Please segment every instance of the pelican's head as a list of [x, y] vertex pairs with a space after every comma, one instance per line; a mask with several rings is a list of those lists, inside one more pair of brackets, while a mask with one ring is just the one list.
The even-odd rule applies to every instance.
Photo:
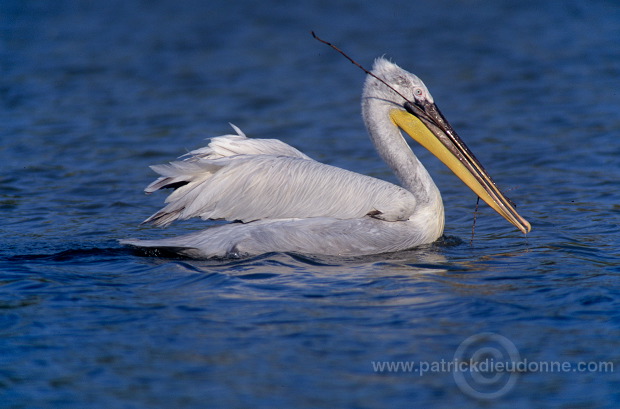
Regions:
[[392, 123], [406, 133], [436, 156], [475, 193], [497, 212], [524, 233], [531, 231], [531, 225], [518, 214], [513, 203], [500, 190], [480, 163], [440, 112], [424, 83], [416, 76], [383, 58], [375, 60], [372, 72], [375, 77], [369, 75], [365, 87], [365, 91], [389, 105], [389, 115]]
[[[365, 86], [376, 88], [374, 94], [381, 95], [392, 103], [402, 107], [407, 101], [424, 100], [434, 104], [434, 99], [423, 82], [415, 75], [403, 69], [394, 63], [382, 57], [375, 59], [372, 72], [376, 77], [369, 77]], [[385, 81], [382, 84], [380, 80]]]

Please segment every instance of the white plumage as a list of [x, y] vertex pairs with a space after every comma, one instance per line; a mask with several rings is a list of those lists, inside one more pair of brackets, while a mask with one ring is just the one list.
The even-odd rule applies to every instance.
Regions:
[[146, 188], [146, 192], [150, 193], [170, 185], [186, 183], [175, 190], [166, 200], [167, 206], [146, 220], [160, 226], [165, 226], [178, 219], [201, 218], [248, 222], [267, 219], [310, 218], [329, 216], [341, 219], [360, 218], [368, 214], [374, 214], [378, 218], [394, 221], [405, 220], [414, 212], [415, 198], [410, 192], [387, 182], [317, 162], [279, 140], [249, 139], [236, 128], [239, 134], [215, 137], [207, 148], [190, 152], [186, 160], [152, 167], [161, 177]]
[[236, 134], [213, 138], [206, 147], [189, 152], [182, 160], [151, 167], [161, 176], [144, 190], [149, 193], [166, 188], [173, 188], [164, 208], [144, 221], [164, 227], [174, 221], [197, 217], [234, 222], [178, 237], [158, 240], [121, 240], [123, 244], [145, 248], [163, 248], [192, 257], [218, 257], [251, 255], [274, 251], [326, 255], [363, 255], [402, 250], [433, 241], [442, 236], [444, 221], [443, 206], [439, 192], [429, 175], [408, 146], [395, 123], [394, 110], [404, 112], [407, 101], [419, 100], [421, 96], [426, 103], [434, 103], [429, 92], [418, 78], [381, 57], [375, 62], [373, 73], [388, 83], [390, 88], [372, 76], [367, 77], [362, 102], [364, 118], [371, 137], [379, 153], [401, 180], [403, 188], [381, 180], [317, 162], [282, 141], [274, 139], [251, 139], [233, 125]]

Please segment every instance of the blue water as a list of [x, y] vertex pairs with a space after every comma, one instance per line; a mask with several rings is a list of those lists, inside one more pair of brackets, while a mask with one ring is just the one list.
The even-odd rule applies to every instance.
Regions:
[[[620, 406], [620, 202], [617, 194], [620, 177], [620, 7], [616, 1], [386, 1], [378, 2], [276, 1], [76, 1], [33, 2], [2, 0], [0, 8], [0, 406], [10, 408], [476, 408], [611, 408]], [[446, 237], [436, 244], [402, 253], [363, 258], [329, 259], [277, 253], [241, 260], [205, 261], [141, 256], [117, 244], [117, 238], [178, 235], [206, 225], [193, 219], [163, 230], [138, 224], [162, 205], [164, 194], [144, 195], [140, 190], [155, 177], [147, 165], [165, 162], [205, 143], [204, 138], [229, 132], [230, 121], [253, 137], [278, 137], [320, 161], [394, 181], [367, 139], [358, 108], [364, 73], [310, 36], [310, 29], [340, 46], [366, 66], [383, 54], [424, 79], [441, 110], [534, 227], [526, 238], [485, 205], [479, 208], [472, 240], [475, 196], [435, 158], [413, 146], [441, 188], [446, 208]], [[456, 353], [471, 343], [479, 358], [517, 351], [520, 361], [567, 363], [566, 371], [545, 371], [535, 366], [523, 371], [469, 373], [470, 390], [448, 369], [420, 373], [420, 364], [453, 361]], [[377, 362], [414, 362], [418, 371], [379, 371]], [[576, 370], [579, 362], [593, 364], [589, 371]]]

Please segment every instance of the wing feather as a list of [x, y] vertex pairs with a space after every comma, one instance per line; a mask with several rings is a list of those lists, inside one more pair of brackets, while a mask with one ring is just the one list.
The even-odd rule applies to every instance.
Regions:
[[214, 159], [242, 154], [249, 155], [277, 155], [310, 159], [309, 157], [293, 147], [277, 139], [249, 139], [235, 124], [230, 124], [237, 134], [231, 135], [227, 135], [211, 138], [210, 142], [207, 147], [201, 148], [188, 153], [182, 156], [188, 156], [190, 160], [209, 159]]
[[148, 193], [168, 187], [176, 188], [166, 200], [167, 205], [144, 222], [164, 226], [176, 221], [197, 217], [204, 219], [218, 219], [247, 222], [268, 219], [327, 217], [342, 219], [360, 218], [367, 215], [388, 221], [407, 220], [413, 213], [416, 203], [413, 195], [405, 189], [384, 181], [316, 162], [294, 148], [278, 140], [248, 139], [238, 128], [234, 127], [238, 134], [214, 138], [207, 147], [190, 152], [188, 158], [165, 165], [152, 166], [153, 170], [162, 176], [144, 190]]
[[180, 157], [185, 159], [181, 161], [176, 161], [166, 165], [155, 165], [150, 168], [162, 176], [145, 188], [146, 193], [151, 193], [163, 188], [177, 188], [188, 183], [188, 178], [192, 180], [205, 170], [203, 165], [194, 165], [197, 161], [218, 159], [240, 155], [276, 155], [311, 159], [295, 148], [277, 139], [249, 139], [235, 124], [230, 124], [237, 134], [225, 135], [211, 138], [210, 143], [205, 147], [191, 151]]

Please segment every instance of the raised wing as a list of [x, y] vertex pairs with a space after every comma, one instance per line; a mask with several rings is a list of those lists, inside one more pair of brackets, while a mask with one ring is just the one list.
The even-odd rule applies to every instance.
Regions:
[[211, 138], [210, 142], [207, 147], [201, 148], [187, 153], [182, 157], [189, 157], [189, 160], [208, 159], [215, 159], [239, 155], [272, 155], [293, 157], [297, 157], [305, 159], [312, 159], [300, 151], [293, 147], [277, 139], [249, 139], [235, 124], [230, 124], [237, 134], [225, 135]]
[[150, 167], [162, 176], [145, 188], [145, 192], [149, 194], [162, 188], [177, 188], [186, 184], [198, 177], [204, 170], [204, 166], [194, 166], [189, 164], [205, 160], [210, 160], [241, 155], [274, 155], [310, 159], [306, 154], [277, 139], [249, 139], [236, 125], [230, 124], [237, 134], [225, 135], [211, 138], [210, 143], [205, 147], [191, 151], [180, 158], [187, 157], [182, 161], [170, 162], [172, 167], [165, 165], [155, 165]]
[[248, 139], [236, 128], [238, 134], [216, 138], [205, 148], [190, 152], [188, 159], [151, 167], [162, 176], [146, 188], [147, 193], [166, 188], [176, 189], [166, 200], [167, 206], [144, 221], [164, 226], [176, 220], [195, 217], [247, 222], [266, 219], [329, 217], [340, 219], [360, 218], [368, 215], [388, 221], [407, 220], [415, 209], [415, 200], [411, 192], [387, 182], [316, 162], [297, 150], [278, 140]]

